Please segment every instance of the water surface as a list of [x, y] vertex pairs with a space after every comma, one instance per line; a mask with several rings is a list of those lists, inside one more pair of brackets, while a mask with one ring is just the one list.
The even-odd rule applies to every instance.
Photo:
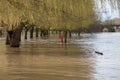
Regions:
[[[120, 44], [120, 33], [99, 33], [95, 34], [81, 34], [81, 38], [78, 38], [70, 39], [68, 43], [66, 44], [62, 44], [60, 43], [58, 38], [42, 39], [35, 39], [24, 41], [26, 40], [22, 40], [20, 48], [12, 48], [4, 44], [5, 39], [4, 38], [0, 38], [0, 80], [120, 80], [120, 75], [119, 77], [120, 71]], [[97, 51], [103, 52], [103, 55], [99, 55], [94, 52]]]

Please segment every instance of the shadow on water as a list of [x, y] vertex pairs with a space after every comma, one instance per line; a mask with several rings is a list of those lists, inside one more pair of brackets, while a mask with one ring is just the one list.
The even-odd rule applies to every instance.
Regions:
[[24, 55], [37, 55], [52, 56], [57, 57], [61, 56], [61, 57], [63, 56], [76, 58], [79, 57], [77, 58], [84, 57], [88, 58], [90, 57], [94, 57], [94, 55], [92, 55], [92, 51], [93, 52], [91, 48], [91, 51], [89, 47], [91, 46], [87, 45], [88, 46], [81, 44], [77, 45], [73, 43], [69, 42], [68, 44], [63, 44], [56, 42], [58, 43], [51, 43], [47, 42], [49, 43], [44, 43], [37, 41], [35, 43], [34, 39], [33, 41], [29, 41], [25, 42], [22, 43], [20, 48], [13, 48], [7, 47], [7, 52], [5, 53], [9, 54]]

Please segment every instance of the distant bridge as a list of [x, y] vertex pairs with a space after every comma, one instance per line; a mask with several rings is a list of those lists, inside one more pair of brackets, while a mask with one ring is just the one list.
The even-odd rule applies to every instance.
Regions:
[[120, 29], [120, 18], [115, 18], [113, 19], [104, 21], [103, 23], [102, 21], [102, 30], [106, 28], [106, 30], [107, 28], [109, 32], [113, 32], [117, 30], [118, 29]]
[[101, 31], [106, 32], [116, 32], [118, 29], [120, 32], [120, 25], [116, 24], [113, 24], [109, 25], [102, 25], [101, 27]]

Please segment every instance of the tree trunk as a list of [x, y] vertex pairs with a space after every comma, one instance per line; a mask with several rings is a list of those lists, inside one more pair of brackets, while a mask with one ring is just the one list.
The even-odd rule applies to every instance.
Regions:
[[36, 28], [36, 38], [38, 38], [39, 30], [40, 29]]
[[78, 32], [78, 37], [80, 37], [80, 32]]
[[72, 36], [72, 34], [70, 30], [69, 32], [69, 38], [73, 37]]
[[6, 41], [6, 45], [10, 45], [10, 37], [8, 32], [7, 31]]
[[44, 30], [40, 29], [40, 37], [44, 36], [43, 35], [43, 31]]
[[30, 39], [33, 39], [34, 27], [32, 26], [30, 30]]
[[10, 46], [13, 47], [19, 47], [20, 45], [20, 43], [21, 39], [20, 41], [21, 37], [21, 33], [23, 29], [23, 26], [20, 24], [18, 28], [13, 31], [12, 30], [12, 35], [10, 35]]
[[27, 39], [27, 36], [28, 28], [25, 28], [25, 35], [24, 39]]
[[20, 34], [20, 39], [19, 39], [21, 43], [21, 38], [23, 27], [25, 27], [25, 25], [22, 21], [19, 26]]
[[10, 46], [13, 47], [19, 47], [20, 45], [20, 41], [21, 33], [21, 29], [19, 28], [15, 30], [14, 29], [12, 37], [10, 41]]
[[0, 38], [3, 34], [2, 33], [2, 30], [0, 30]]
[[7, 31], [6, 44], [6, 45], [10, 45], [12, 39], [13, 33], [13, 31]]
[[67, 30], [65, 30], [64, 33], [64, 43], [67, 43]]
[[41, 29], [40, 37], [41, 35], [41, 37], [45, 37], [49, 35], [49, 30]]

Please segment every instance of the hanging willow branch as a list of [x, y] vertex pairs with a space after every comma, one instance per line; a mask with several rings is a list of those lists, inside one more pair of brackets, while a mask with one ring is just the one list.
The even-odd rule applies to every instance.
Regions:
[[[19, 24], [22, 20], [28, 21], [29, 24], [35, 24], [37, 27], [42, 28], [63, 29], [65, 28], [70, 30], [75, 29], [86, 28], [90, 25], [93, 24], [96, 19], [95, 18], [94, 4], [94, 0], [0, 0], [0, 22], [2, 21], [9, 26], [7, 27], [9, 30], [17, 28]], [[103, 0], [101, 0], [102, 3]], [[6, 3], [5, 5], [3, 4]]]

